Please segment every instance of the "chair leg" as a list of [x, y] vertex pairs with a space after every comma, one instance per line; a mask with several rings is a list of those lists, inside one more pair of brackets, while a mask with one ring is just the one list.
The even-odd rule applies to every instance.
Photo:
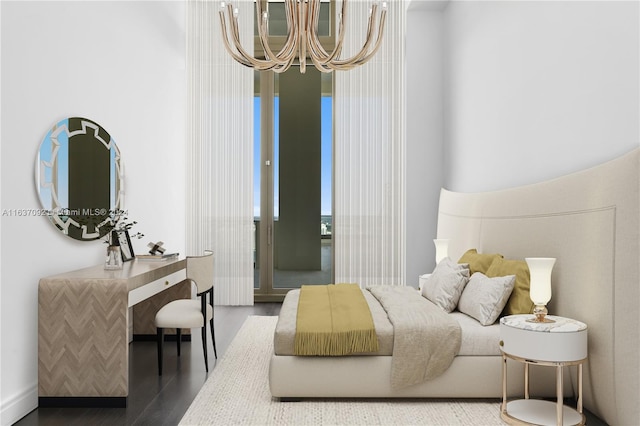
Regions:
[[177, 356], [179, 357], [181, 354], [181, 330], [180, 328], [176, 328], [176, 332], [177, 350]]
[[212, 319], [210, 321], [211, 334], [215, 358], [217, 359], [217, 355], [215, 339], [214, 328], [214, 323], [213, 316]]
[[206, 333], [206, 321], [201, 329], [202, 333], [203, 352], [204, 354], [205, 365], [205, 369], [208, 373], [208, 361], [207, 350]]
[[[212, 309], [212, 315], [210, 321], [211, 332], [213, 348], [214, 350], [214, 355], [217, 360], [217, 354], [215, 338], [214, 329], [214, 316], [215, 318], [214, 311], [215, 307], [214, 298], [214, 288], [212, 287], [208, 290], [209, 296], [210, 305]], [[205, 311], [203, 309], [203, 316]]]
[[158, 372], [160, 376], [162, 375], [163, 355], [163, 328], [157, 328], [157, 346], [158, 368]]

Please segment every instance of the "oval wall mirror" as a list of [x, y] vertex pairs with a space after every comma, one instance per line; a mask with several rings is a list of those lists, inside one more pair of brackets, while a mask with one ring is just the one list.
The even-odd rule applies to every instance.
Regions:
[[42, 141], [37, 155], [36, 176], [36, 185], [42, 207], [53, 224], [66, 235], [77, 240], [96, 240], [107, 234], [113, 226], [113, 220], [123, 209], [123, 183], [120, 153], [114, 141], [106, 130], [92, 120], [79, 117], [71, 117], [60, 121], [53, 126]]

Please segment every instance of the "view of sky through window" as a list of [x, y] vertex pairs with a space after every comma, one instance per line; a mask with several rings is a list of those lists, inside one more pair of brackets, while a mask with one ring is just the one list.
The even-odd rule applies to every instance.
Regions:
[[[331, 183], [332, 175], [332, 97], [323, 96], [321, 99], [321, 112], [322, 116], [321, 133], [321, 216], [330, 216], [332, 213], [332, 198], [331, 191], [332, 187]], [[254, 216], [257, 220], [260, 216], [260, 98], [256, 96], [254, 99]], [[273, 163], [274, 173], [274, 216], [277, 220], [279, 213], [278, 205], [279, 189], [279, 178], [278, 174], [279, 158], [279, 129], [278, 125], [279, 121], [279, 98], [275, 96], [274, 103], [274, 159]]]

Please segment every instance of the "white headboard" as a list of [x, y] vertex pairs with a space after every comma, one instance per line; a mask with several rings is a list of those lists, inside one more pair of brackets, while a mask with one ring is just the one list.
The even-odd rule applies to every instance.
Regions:
[[578, 319], [588, 325], [589, 358], [584, 371], [584, 403], [586, 408], [610, 424], [640, 424], [640, 315], [639, 234], [640, 222], [639, 173], [640, 149], [636, 149], [622, 157], [584, 171], [541, 183], [500, 191], [480, 193], [457, 193], [441, 190], [437, 237], [450, 239], [449, 256], [457, 260], [467, 249], [476, 248], [482, 253], [499, 253], [510, 259], [523, 259], [527, 257], [557, 257], [552, 276], [552, 299], [549, 306], [549, 313]]

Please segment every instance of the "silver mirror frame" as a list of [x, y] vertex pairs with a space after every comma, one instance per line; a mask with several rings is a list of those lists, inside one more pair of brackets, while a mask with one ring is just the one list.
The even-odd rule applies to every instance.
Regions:
[[[108, 234], [123, 211], [124, 202], [123, 175], [123, 170], [120, 152], [115, 142], [101, 126], [92, 120], [80, 117], [70, 117], [59, 121], [51, 128], [40, 144], [36, 158], [35, 176], [36, 188], [43, 211], [57, 229], [65, 235], [77, 240], [84, 241], [96, 240]], [[92, 206], [87, 206], [71, 209], [64, 195], [68, 190], [69, 183], [68, 156], [64, 158], [64, 151], [69, 152], [63, 144], [76, 136], [85, 137], [90, 137], [109, 151], [111, 176], [108, 177], [110, 189], [109, 200], [109, 208]], [[69, 120], [79, 120], [80, 129], [69, 130]], [[66, 170], [59, 170], [67, 164]], [[86, 176], [85, 179], [92, 179], [92, 176]]]

